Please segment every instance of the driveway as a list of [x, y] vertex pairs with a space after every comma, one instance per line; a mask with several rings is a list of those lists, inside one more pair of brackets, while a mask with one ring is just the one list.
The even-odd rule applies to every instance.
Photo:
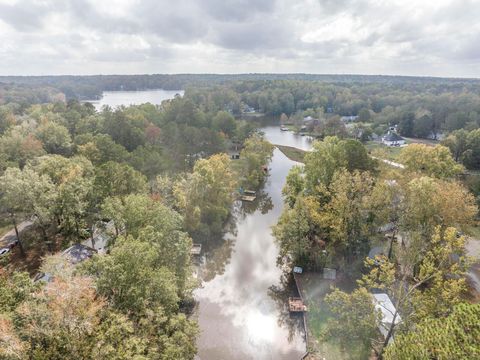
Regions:
[[[0, 238], [0, 248], [6, 247], [9, 244], [15, 240], [16, 240], [16, 234], [14, 228], [13, 228]], [[27, 228], [33, 225], [33, 221], [29, 220], [25, 220], [17, 225], [17, 228], [20, 234]]]

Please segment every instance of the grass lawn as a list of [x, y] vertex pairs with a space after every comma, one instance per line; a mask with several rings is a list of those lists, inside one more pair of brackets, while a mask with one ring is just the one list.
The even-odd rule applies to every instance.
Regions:
[[303, 150], [293, 147], [281, 145], [275, 145], [281, 152], [291, 160], [296, 162], [300, 162], [303, 163], [304, 161], [304, 157], [307, 152]]
[[346, 291], [352, 290], [352, 284], [342, 284], [338, 282], [323, 279], [321, 273], [311, 273], [307, 272], [298, 277], [302, 294], [308, 306], [308, 312], [306, 313], [308, 337], [308, 342], [307, 346], [310, 353], [308, 359], [314, 360], [318, 359], [339, 360], [359, 360], [368, 359], [370, 354], [370, 350], [365, 348], [360, 344], [353, 343], [349, 349], [342, 349], [335, 341], [331, 340], [326, 341], [321, 339], [321, 334], [325, 327], [328, 320], [332, 315], [328, 310], [324, 300], [325, 296], [331, 291], [331, 287], [334, 285]]
[[401, 151], [404, 147], [392, 147], [386, 146], [378, 142], [370, 141], [365, 144], [367, 151], [369, 151], [373, 157], [374, 156], [378, 158], [385, 159], [392, 161], [398, 161], [399, 156]]

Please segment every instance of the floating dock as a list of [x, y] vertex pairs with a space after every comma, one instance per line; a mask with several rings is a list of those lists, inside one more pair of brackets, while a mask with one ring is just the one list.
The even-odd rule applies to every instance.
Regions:
[[256, 191], [250, 190], [244, 190], [244, 192], [243, 193], [248, 196], [256, 196]]
[[256, 196], [253, 196], [243, 195], [239, 198], [243, 201], [249, 202], [253, 202], [256, 198]]
[[191, 247], [190, 254], [193, 255], [200, 255], [202, 246], [201, 244], [193, 244], [192, 249]]

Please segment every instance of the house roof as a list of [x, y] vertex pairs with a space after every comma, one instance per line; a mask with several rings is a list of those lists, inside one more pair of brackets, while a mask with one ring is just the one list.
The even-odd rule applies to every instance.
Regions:
[[90, 258], [97, 252], [96, 250], [90, 247], [80, 244], [75, 244], [62, 252], [62, 254], [70, 263], [74, 265]]
[[383, 139], [384, 141], [388, 141], [392, 142], [396, 141], [400, 141], [404, 140], [403, 138], [396, 133], [394, 132], [390, 132], [384, 136]]
[[[381, 293], [377, 294], [373, 294], [373, 303], [376, 310], [381, 312], [381, 320], [379, 325], [379, 329], [385, 338], [388, 332], [388, 330], [393, 321], [394, 315], [396, 313], [396, 309], [388, 295], [385, 293]], [[399, 324], [402, 320], [398, 312], [395, 318], [395, 324]]]

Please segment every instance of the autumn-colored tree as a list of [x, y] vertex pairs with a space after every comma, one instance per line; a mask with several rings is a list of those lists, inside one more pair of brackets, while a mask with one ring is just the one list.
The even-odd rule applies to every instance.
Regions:
[[402, 201], [402, 208], [400, 223], [403, 232], [417, 231], [428, 237], [433, 233], [433, 229], [438, 225], [447, 226], [454, 226], [460, 228], [464, 228], [471, 223], [477, 211], [474, 198], [472, 194], [458, 182], [444, 181], [426, 177], [420, 177], [412, 180], [407, 184], [404, 197]]
[[216, 233], [220, 232], [225, 221], [230, 212], [230, 208], [233, 201], [233, 193], [235, 186], [235, 181], [230, 166], [230, 160], [226, 154], [218, 154], [206, 159], [202, 159], [196, 162], [192, 173], [177, 182], [174, 188], [174, 194], [177, 201], [177, 206], [184, 217], [186, 229], [192, 234], [196, 233], [207, 234], [211, 232]]
[[399, 159], [401, 163], [405, 165], [408, 171], [420, 172], [432, 177], [441, 178], [450, 178], [462, 172], [463, 168], [461, 165], [455, 162], [449, 149], [443, 145], [430, 146], [423, 144], [411, 144], [404, 149], [403, 148]]
[[101, 311], [106, 305], [102, 298], [97, 297], [91, 278], [81, 277], [74, 277], [67, 280], [59, 278], [55, 278], [38, 291], [34, 296], [24, 302], [17, 308], [16, 313], [20, 326], [17, 331], [20, 336], [29, 345], [26, 353], [35, 358], [47, 358], [52, 359], [71, 358], [86, 359], [91, 358], [91, 350], [95, 343], [94, 338], [96, 329], [100, 322]]
[[240, 175], [246, 179], [241, 184], [248, 187], [256, 188], [259, 186], [266, 176], [265, 168], [268, 164], [273, 154], [273, 146], [261, 136], [257, 134], [253, 134], [245, 141], [244, 146], [240, 154], [241, 159], [246, 164], [242, 170], [243, 174]]

